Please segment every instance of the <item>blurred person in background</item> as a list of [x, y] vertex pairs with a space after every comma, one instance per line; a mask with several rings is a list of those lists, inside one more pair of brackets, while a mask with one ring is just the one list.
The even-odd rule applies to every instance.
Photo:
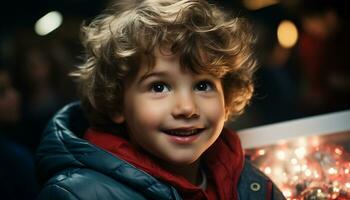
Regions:
[[316, 114], [346, 109], [350, 109], [350, 69], [348, 66], [348, 57], [347, 52], [350, 45], [349, 35], [349, 22], [345, 16], [341, 16], [341, 12], [334, 3], [324, 1], [318, 2], [313, 1], [304, 4], [301, 15], [301, 27], [302, 27], [298, 51], [300, 57], [301, 65], [303, 73], [302, 108], [307, 115]]
[[1, 66], [0, 71], [0, 125], [2, 136], [6, 135], [8, 137], [12, 137], [11, 133], [15, 131], [16, 129], [16, 125], [20, 118], [20, 103], [21, 105], [20, 97], [19, 93], [17, 91], [12, 85], [9, 73], [4, 69]]
[[295, 47], [287, 48], [280, 45], [277, 36], [277, 28], [283, 19], [289, 19], [290, 17], [283, 6], [276, 4], [259, 10], [252, 14], [251, 19], [258, 34], [258, 41], [256, 45], [256, 50], [259, 62], [259, 66], [255, 75], [255, 92], [250, 105], [248, 106], [246, 114], [239, 118], [229, 126], [239, 128], [244, 128], [274, 123], [287, 120], [294, 119], [300, 117], [299, 108], [300, 82], [300, 73]]
[[11, 200], [20, 199], [26, 199], [30, 200], [35, 198], [37, 191], [37, 184], [35, 176], [34, 163], [33, 156], [30, 151], [20, 144], [17, 140], [19, 128], [20, 110], [20, 96], [14, 87], [13, 87], [9, 73], [1, 65], [0, 70], [0, 164], [0, 189], [1, 199]]
[[300, 94], [300, 85], [298, 77], [298, 69], [295, 63], [296, 61], [294, 57], [294, 49], [289, 49], [283, 47], [276, 41], [272, 43], [272, 48], [265, 59], [261, 63], [261, 65], [256, 74], [256, 93], [253, 100], [253, 107], [255, 106], [262, 115], [260, 119], [260, 124], [267, 124], [294, 119], [300, 117], [298, 111], [299, 100], [298, 97]]
[[26, 142], [26, 145], [34, 152], [39, 142], [41, 134], [46, 124], [50, 118], [60, 107], [68, 102], [73, 100], [74, 86], [71, 80], [69, 82], [68, 71], [68, 66], [71, 62], [61, 53], [65, 50], [59, 44], [46, 40], [42, 40], [34, 38], [30, 38], [32, 41], [23, 44], [19, 44], [17, 55], [18, 59], [16, 71], [16, 83], [23, 96], [23, 102], [22, 106], [23, 114], [23, 125], [29, 131], [24, 135], [22, 136]]

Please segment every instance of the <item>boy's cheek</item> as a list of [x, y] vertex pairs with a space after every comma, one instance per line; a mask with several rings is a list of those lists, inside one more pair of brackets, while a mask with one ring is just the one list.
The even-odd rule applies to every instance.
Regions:
[[136, 103], [135, 108], [130, 110], [130, 111], [133, 116], [130, 117], [135, 118], [137, 118], [139, 123], [144, 125], [148, 127], [151, 127], [158, 126], [161, 121], [166, 118], [166, 106], [163, 104], [147, 102], [138, 103], [134, 102]]
[[218, 98], [219, 99], [214, 99], [203, 101], [200, 103], [199, 104], [201, 108], [202, 112], [206, 113], [206, 115], [211, 117], [212, 118], [225, 118], [226, 112], [226, 107], [223, 101], [222, 101]]

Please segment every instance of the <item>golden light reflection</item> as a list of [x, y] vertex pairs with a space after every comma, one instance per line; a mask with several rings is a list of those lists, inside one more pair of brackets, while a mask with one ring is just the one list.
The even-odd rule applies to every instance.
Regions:
[[296, 43], [298, 39], [298, 31], [296, 25], [291, 21], [287, 20], [283, 20], [279, 25], [277, 29], [277, 37], [280, 45], [285, 48], [289, 48], [293, 47]]
[[284, 151], [278, 151], [276, 154], [276, 155], [279, 160], [284, 160], [286, 157], [286, 155]]
[[306, 154], [306, 149], [303, 147], [302, 147], [295, 149], [295, 151], [294, 152], [296, 156], [300, 159], [304, 158]]
[[335, 148], [335, 153], [339, 155], [342, 155], [343, 151], [339, 148]]
[[271, 175], [271, 171], [272, 171], [270, 167], [266, 167], [264, 170], [265, 174], [269, 175], [270, 173]]
[[262, 149], [258, 151], [258, 155], [260, 156], [265, 155], [266, 151], [263, 149]]
[[296, 158], [292, 158], [291, 161], [292, 164], [295, 165], [299, 162], [298, 161]]
[[247, 9], [252, 10], [262, 9], [262, 8], [273, 5], [279, 3], [279, 1], [277, 0], [243, 0], [243, 4]]
[[332, 175], [337, 174], [337, 170], [334, 168], [332, 167], [328, 169], [328, 173]]

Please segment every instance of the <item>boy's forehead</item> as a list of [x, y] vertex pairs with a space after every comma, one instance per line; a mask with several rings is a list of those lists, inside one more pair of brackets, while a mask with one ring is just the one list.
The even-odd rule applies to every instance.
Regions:
[[[150, 75], [148, 74], [167, 71], [167, 73], [171, 73], [171, 71], [180, 67], [181, 72], [186, 73], [192, 73], [197, 75], [201, 74], [205, 74], [215, 76], [213, 77], [218, 77], [211, 68], [215, 68], [217, 66], [213, 66], [202, 64], [207, 62], [207, 57], [205, 52], [203, 51], [198, 52], [199, 56], [201, 60], [200, 61], [202, 65], [196, 64], [199, 62], [193, 62], [193, 58], [186, 57], [179, 52], [174, 52], [171, 50], [171, 46], [167, 45], [167, 46], [163, 45], [162, 47], [155, 47], [151, 54], [141, 54], [140, 61], [137, 68], [131, 72], [126, 80], [127, 83], [130, 83], [130, 81], [134, 81], [137, 79], [143, 79], [141, 78]], [[180, 60], [185, 59], [186, 60]]]
[[180, 58], [180, 56], [176, 54], [172, 54], [174, 55], [161, 55], [155, 56], [155, 61], [153, 66], [149, 66], [145, 65], [141, 67], [137, 76], [138, 78], [147, 77], [152, 74], [152, 75], [156, 74], [157, 75], [170, 75], [175, 74], [179, 72], [182, 74], [203, 75], [209, 75], [213, 76], [214, 75], [208, 71], [210, 70], [200, 69], [194, 69], [189, 66], [185, 66], [181, 65]]
[[[174, 53], [167, 49], [156, 48], [154, 51], [152, 56], [143, 56], [138, 72], [138, 76], [144, 76], [150, 73], [157, 72], [165, 71], [170, 69], [175, 69], [176, 66], [180, 66], [180, 56], [178, 53]], [[152, 63], [149, 59], [153, 59]]]

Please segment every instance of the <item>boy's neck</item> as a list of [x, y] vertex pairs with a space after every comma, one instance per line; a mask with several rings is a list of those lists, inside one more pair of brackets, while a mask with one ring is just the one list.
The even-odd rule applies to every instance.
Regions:
[[183, 177], [191, 183], [195, 185], [199, 185], [201, 182], [201, 174], [199, 169], [200, 165], [200, 161], [199, 160], [187, 165], [171, 165], [167, 163], [162, 162], [161, 165], [162, 166], [168, 170], [179, 176], [181, 176]]
[[131, 142], [134, 146], [137, 149], [146, 153], [147, 154], [156, 161], [159, 165], [178, 176], [181, 176], [191, 183], [197, 186], [201, 184], [202, 180], [202, 178], [200, 168], [200, 159], [190, 164], [186, 165], [172, 165], [153, 156], [145, 151], [137, 145], [131, 140]]

